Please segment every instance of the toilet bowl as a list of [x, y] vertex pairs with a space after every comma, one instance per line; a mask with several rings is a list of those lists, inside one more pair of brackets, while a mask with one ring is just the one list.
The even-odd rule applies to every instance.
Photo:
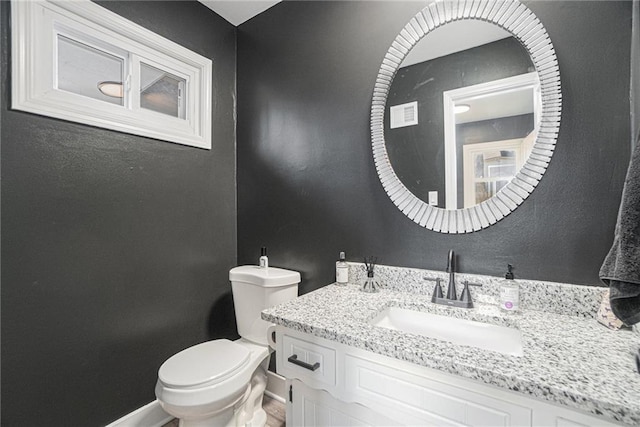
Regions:
[[244, 425], [251, 421], [251, 426], [262, 426], [266, 420], [266, 413], [262, 418], [262, 397], [266, 384], [266, 374], [270, 353], [269, 348], [241, 339], [237, 341], [221, 340], [209, 341], [186, 349], [168, 359], [160, 368], [156, 388], [156, 396], [165, 411], [179, 419], [181, 426], [229, 426]]
[[267, 329], [272, 325], [260, 319], [260, 312], [264, 309], [296, 297], [300, 275], [296, 272], [275, 268], [260, 268], [256, 266], [242, 266], [231, 269], [230, 274], [239, 335], [243, 338], [235, 341], [223, 339], [205, 342], [188, 348], [167, 359], [159, 369], [155, 392], [161, 406], [168, 413], [179, 419], [179, 425], [183, 427], [228, 426], [242, 426], [263, 427], [266, 421], [266, 414], [262, 408], [262, 399], [267, 380], [266, 372], [268, 367], [271, 350], [267, 343]]

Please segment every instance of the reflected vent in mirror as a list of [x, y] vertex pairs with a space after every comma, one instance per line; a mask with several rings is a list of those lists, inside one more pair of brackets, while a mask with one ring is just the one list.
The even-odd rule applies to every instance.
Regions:
[[390, 107], [390, 127], [391, 129], [409, 126], [418, 124], [418, 108], [417, 101], [413, 102]]

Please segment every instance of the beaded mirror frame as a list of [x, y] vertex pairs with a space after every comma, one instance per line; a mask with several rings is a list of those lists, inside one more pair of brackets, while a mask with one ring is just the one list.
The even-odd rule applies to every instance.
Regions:
[[[491, 226], [510, 214], [531, 194], [544, 174], [553, 154], [560, 125], [562, 100], [558, 62], [552, 43], [543, 25], [532, 11], [517, 0], [440, 0], [430, 4], [414, 16], [395, 39], [383, 59], [374, 87], [370, 118], [373, 156], [378, 175], [384, 189], [395, 205], [410, 219], [422, 227], [441, 233], [471, 233]], [[416, 196], [400, 181], [391, 164], [385, 144], [384, 129], [384, 118], [388, 94], [395, 75], [404, 59], [414, 45], [432, 31], [450, 22], [469, 19], [481, 20], [499, 26], [512, 34], [528, 52], [539, 76], [541, 91], [541, 118], [537, 136], [532, 152], [517, 175], [494, 196], [472, 207], [454, 210], [448, 210], [432, 206]]]

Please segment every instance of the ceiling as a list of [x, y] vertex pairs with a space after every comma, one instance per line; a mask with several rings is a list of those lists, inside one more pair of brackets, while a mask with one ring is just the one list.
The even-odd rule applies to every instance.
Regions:
[[257, 15], [263, 12], [274, 5], [280, 2], [282, 0], [197, 0], [212, 10], [232, 24], [237, 26]]
[[409, 53], [404, 59], [401, 66], [404, 67], [436, 58], [441, 57], [506, 38], [511, 37], [511, 34], [498, 26], [488, 22], [477, 20], [462, 20], [460, 21], [454, 21], [429, 32], [426, 36], [416, 43]]

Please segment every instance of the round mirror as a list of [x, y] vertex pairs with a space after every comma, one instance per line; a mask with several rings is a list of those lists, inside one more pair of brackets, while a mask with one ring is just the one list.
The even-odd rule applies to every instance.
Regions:
[[389, 49], [378, 74], [372, 106], [371, 121], [374, 158], [383, 187], [394, 202], [410, 219], [431, 230], [452, 233], [473, 232], [489, 226], [507, 215], [526, 199], [541, 178], [552, 155], [560, 119], [561, 98], [559, 74], [554, 50], [543, 26], [530, 10], [517, 1], [436, 1], [418, 13], [405, 27]]

